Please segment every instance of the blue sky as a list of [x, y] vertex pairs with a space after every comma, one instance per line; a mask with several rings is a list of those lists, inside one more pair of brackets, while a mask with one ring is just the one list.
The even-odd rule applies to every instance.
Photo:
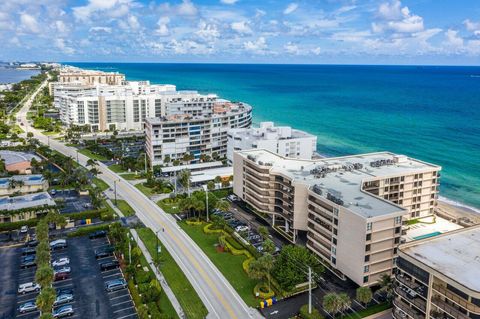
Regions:
[[0, 60], [102, 61], [123, 62], [185, 62], [298, 63], [410, 64], [480, 65], [480, 0], [309, 0], [287, 1], [277, 0], [174, 0], [170, 1], [112, 0], [3, 0], [0, 4], [0, 38], [2, 45]]

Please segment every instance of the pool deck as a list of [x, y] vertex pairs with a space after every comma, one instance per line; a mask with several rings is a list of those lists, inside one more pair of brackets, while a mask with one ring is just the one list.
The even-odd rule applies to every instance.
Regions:
[[436, 215], [435, 224], [432, 217], [422, 218], [420, 223], [410, 225], [405, 237], [407, 242], [409, 242], [426, 238], [433, 237], [440, 234], [452, 231], [463, 228], [463, 227]]

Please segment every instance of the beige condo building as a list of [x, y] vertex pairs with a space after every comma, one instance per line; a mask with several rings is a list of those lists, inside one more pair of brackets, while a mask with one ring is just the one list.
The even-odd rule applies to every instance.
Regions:
[[394, 291], [395, 297], [393, 302], [394, 308], [393, 313], [394, 319], [476, 319], [480, 318], [480, 225], [478, 225], [406, 244], [400, 246], [398, 252], [396, 278]]
[[402, 233], [402, 221], [413, 216], [432, 215], [436, 202], [440, 167], [404, 156], [385, 152], [315, 160], [306, 160], [287, 158], [265, 150], [257, 150], [234, 152], [234, 193], [247, 203], [259, 214], [269, 221], [275, 229], [293, 243], [297, 242], [302, 233], [306, 233], [306, 246], [321, 258], [324, 264], [340, 276], [347, 276], [359, 285], [374, 285], [383, 274], [391, 274]]

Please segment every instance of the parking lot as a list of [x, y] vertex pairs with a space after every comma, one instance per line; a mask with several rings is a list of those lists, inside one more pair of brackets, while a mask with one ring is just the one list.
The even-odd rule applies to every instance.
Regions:
[[54, 191], [50, 190], [49, 192], [54, 199], [63, 198], [62, 206], [59, 210], [61, 214], [66, 213], [82, 212], [83, 211], [92, 209], [92, 206], [90, 198], [87, 194], [82, 196], [75, 190], [62, 190]]
[[[124, 319], [137, 318], [136, 311], [128, 289], [122, 289], [112, 292], [105, 291], [105, 282], [124, 277], [119, 268], [107, 271], [100, 271], [100, 263], [113, 260], [114, 256], [107, 257], [95, 260], [95, 250], [100, 249], [109, 245], [107, 238], [91, 239], [87, 237], [68, 238], [68, 248], [52, 252], [52, 260], [67, 256], [70, 260], [71, 272], [69, 278], [52, 283], [55, 289], [72, 289], [74, 297], [74, 301], [67, 304], [72, 305], [75, 313], [69, 318], [105, 318]], [[0, 249], [0, 266], [2, 270], [0, 278], [2, 285], [0, 285], [0, 319], [13, 318], [29, 319], [38, 317], [39, 311], [21, 314], [15, 309], [21, 304], [28, 301], [34, 301], [38, 293], [33, 292], [22, 295], [16, 294], [19, 284], [34, 281], [36, 267], [28, 269], [20, 269], [21, 247]]]

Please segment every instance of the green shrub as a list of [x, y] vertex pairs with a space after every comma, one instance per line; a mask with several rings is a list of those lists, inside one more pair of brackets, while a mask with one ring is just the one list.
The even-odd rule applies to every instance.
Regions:
[[96, 231], [103, 230], [108, 230], [110, 225], [108, 224], [103, 224], [101, 225], [85, 226], [75, 231], [68, 234], [67, 236], [70, 237], [77, 237], [87, 235]]
[[300, 308], [300, 312], [299, 314], [301, 318], [306, 319], [322, 319], [324, 318], [316, 308], [312, 307], [311, 312], [312, 313], [308, 313], [308, 305], [304, 305]]
[[19, 229], [23, 226], [33, 227], [37, 224], [39, 220], [35, 218], [34, 219], [30, 219], [25, 221], [16, 222], [4, 223], [0, 223], [0, 232], [3, 231], [7, 231]]
[[[141, 298], [136, 288], [133, 280], [128, 280], [128, 287], [133, 300], [138, 309], [142, 304]], [[140, 311], [139, 314], [140, 316]]]
[[137, 270], [134, 276], [135, 280], [135, 283], [138, 285], [147, 283], [148, 284], [153, 278], [153, 273], [150, 271], [145, 272], [145, 271], [137, 269]]
[[87, 210], [89, 211], [77, 212], [79, 213], [66, 214], [63, 216], [70, 218], [70, 220], [75, 220], [90, 219], [99, 218], [103, 211], [104, 210]]
[[103, 211], [105, 212], [102, 212], [100, 217], [102, 221], [112, 221], [114, 218], [114, 214], [112, 212], [108, 211]]
[[148, 310], [152, 318], [160, 318], [161, 314], [157, 304], [153, 301], [147, 304]]
[[261, 282], [262, 283], [258, 283], [254, 288], [254, 292], [255, 296], [257, 296], [262, 299], [267, 299], [272, 298], [275, 294], [275, 293], [272, 289], [267, 292], [262, 291], [262, 289], [268, 289], [268, 284]]
[[149, 315], [147, 306], [142, 304], [138, 308], [138, 315], [140, 319], [149, 319]]

